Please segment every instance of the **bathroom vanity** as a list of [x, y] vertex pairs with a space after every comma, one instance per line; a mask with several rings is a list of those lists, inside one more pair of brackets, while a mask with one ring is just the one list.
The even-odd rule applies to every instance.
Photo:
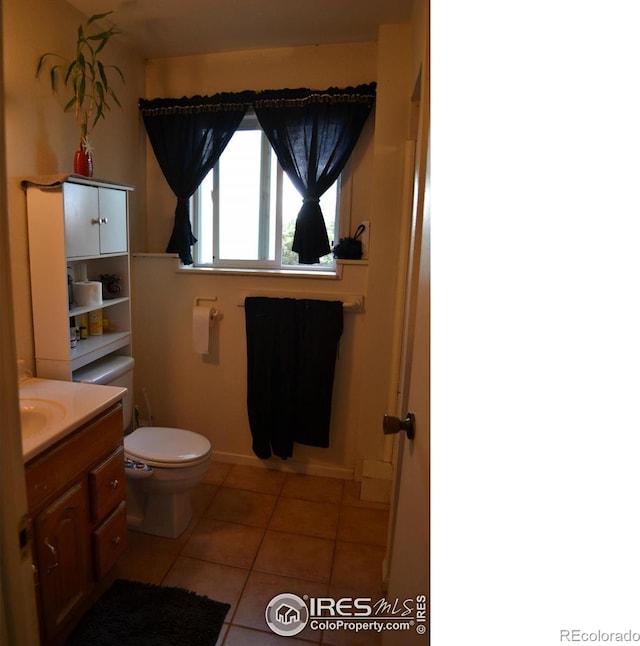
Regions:
[[122, 388], [38, 379], [30, 379], [19, 385], [29, 522], [32, 532], [31, 546], [42, 644], [62, 644], [82, 615], [127, 545], [122, 399], [127, 390]]

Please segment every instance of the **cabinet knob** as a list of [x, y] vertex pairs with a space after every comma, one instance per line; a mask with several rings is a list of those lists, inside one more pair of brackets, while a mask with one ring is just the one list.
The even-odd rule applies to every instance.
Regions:
[[92, 225], [100, 224], [101, 223], [101, 219], [99, 218], [92, 218], [90, 222], [91, 222]]
[[106, 218], [100, 218], [100, 224], [107, 224], [108, 222], [108, 218], [104, 217]]
[[115, 546], [119, 545], [121, 541], [121, 537], [119, 535], [112, 538], [112, 542]]
[[118, 479], [114, 479], [109, 483], [109, 487], [113, 489], [116, 489], [119, 485], [119, 481]]

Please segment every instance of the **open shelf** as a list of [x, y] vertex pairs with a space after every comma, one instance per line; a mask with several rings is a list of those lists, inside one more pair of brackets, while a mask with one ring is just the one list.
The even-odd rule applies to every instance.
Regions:
[[119, 297], [121, 298], [108, 299], [104, 300], [101, 304], [93, 306], [83, 307], [72, 306], [69, 310], [69, 317], [76, 316], [93, 311], [106, 308], [112, 306], [122, 303], [125, 303], [129, 301], [129, 297]]
[[90, 363], [113, 351], [117, 350], [130, 344], [131, 333], [127, 332], [104, 333], [101, 335], [90, 335], [88, 338], [78, 341], [76, 347], [70, 349], [71, 367], [73, 371]]

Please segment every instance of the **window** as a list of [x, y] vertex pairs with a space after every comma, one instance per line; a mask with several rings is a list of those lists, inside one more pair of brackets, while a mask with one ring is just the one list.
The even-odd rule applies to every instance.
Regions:
[[[209, 173], [192, 198], [191, 209], [194, 233], [198, 241], [194, 247], [194, 259], [197, 266], [260, 268], [297, 268], [326, 270], [335, 266], [332, 254], [324, 256], [317, 265], [298, 265], [298, 256], [292, 249], [296, 217], [302, 204], [302, 198], [280, 166], [274, 153], [254, 114], [250, 112], [245, 117], [222, 154], [217, 164]], [[324, 217], [330, 245], [338, 228], [339, 179], [321, 198], [320, 202]]]

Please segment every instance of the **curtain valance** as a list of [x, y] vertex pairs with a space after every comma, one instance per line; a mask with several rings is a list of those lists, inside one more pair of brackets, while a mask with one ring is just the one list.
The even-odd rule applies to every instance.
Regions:
[[305, 88], [257, 91], [224, 92], [209, 96], [196, 95], [191, 97], [169, 98], [139, 99], [139, 109], [143, 116], [160, 116], [168, 114], [193, 114], [251, 107], [289, 107], [306, 105], [312, 103], [362, 103], [374, 106], [376, 95], [376, 82], [352, 87], [342, 88], [332, 87], [325, 90], [313, 90]]
[[156, 117], [168, 115], [185, 115], [224, 111], [245, 110], [252, 104], [256, 93], [251, 90], [237, 93], [219, 93], [212, 96], [199, 96], [176, 98], [139, 99], [139, 108], [143, 117]]
[[300, 107], [311, 104], [326, 103], [330, 104], [347, 103], [358, 103], [373, 106], [376, 96], [376, 83], [372, 83], [355, 87], [339, 88], [334, 87], [324, 90], [312, 90], [304, 88], [294, 89], [268, 90], [256, 93], [253, 103], [254, 107], [274, 108], [281, 107]]
[[166, 252], [178, 252], [184, 264], [193, 264], [190, 247], [196, 241], [189, 224], [187, 200], [215, 164], [249, 107], [253, 107], [262, 127], [274, 150], [282, 167], [302, 197], [302, 206], [297, 217], [293, 248], [298, 254], [301, 263], [312, 264], [331, 251], [319, 202], [320, 197], [335, 181], [344, 167], [360, 135], [363, 126], [375, 102], [376, 83], [352, 87], [312, 90], [306, 88], [242, 92], [177, 98], [139, 99], [139, 106], [150, 141], [165, 177], [178, 199], [174, 229]]

